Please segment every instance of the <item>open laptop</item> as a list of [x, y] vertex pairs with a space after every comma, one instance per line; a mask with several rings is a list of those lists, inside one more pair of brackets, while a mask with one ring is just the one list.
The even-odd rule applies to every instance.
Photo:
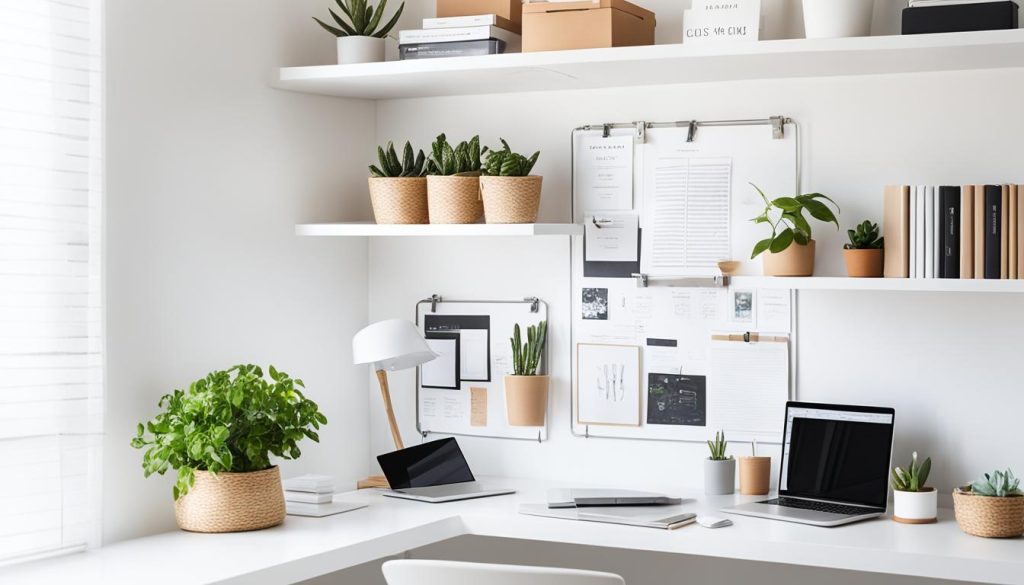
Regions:
[[723, 512], [828, 527], [843, 525], [884, 515], [886, 510], [894, 424], [894, 410], [890, 408], [852, 406], [789, 402], [786, 409], [780, 479], [779, 497], [724, 509]]
[[391, 489], [382, 492], [384, 496], [434, 503], [440, 503], [516, 493], [513, 489], [486, 486], [476, 481], [462, 452], [454, 437], [435, 441], [378, 456], [378, 461]]

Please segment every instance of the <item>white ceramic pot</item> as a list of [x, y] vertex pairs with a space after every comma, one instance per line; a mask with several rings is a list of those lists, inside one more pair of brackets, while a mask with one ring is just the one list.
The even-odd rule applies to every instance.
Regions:
[[730, 459], [718, 461], [710, 459], [705, 459], [704, 465], [705, 495], [726, 495], [735, 493], [736, 471], [736, 460], [731, 458]]
[[805, 37], [810, 38], [828, 38], [869, 36], [871, 31], [871, 25], [874, 6], [874, 0], [803, 0], [803, 6], [805, 29]]
[[896, 522], [912, 524], [927, 524], [935, 522], [937, 517], [937, 490], [927, 487], [928, 491], [916, 492], [894, 491], [894, 509], [893, 518]]
[[343, 65], [348, 64], [381, 62], [385, 61], [385, 39], [365, 36], [337, 37], [338, 63]]

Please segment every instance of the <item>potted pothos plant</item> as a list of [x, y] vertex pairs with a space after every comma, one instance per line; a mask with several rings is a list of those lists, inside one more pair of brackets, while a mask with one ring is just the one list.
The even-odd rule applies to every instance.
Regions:
[[404, 2], [386, 23], [383, 19], [388, 0], [382, 0], [375, 6], [373, 2], [366, 0], [335, 0], [343, 17], [328, 9], [334, 25], [329, 24], [313, 16], [314, 20], [325, 30], [337, 38], [338, 64], [347, 64], [381, 62], [385, 60], [385, 38], [396, 25], [404, 10]]
[[926, 485], [932, 466], [931, 458], [927, 458], [921, 463], [918, 459], [918, 453], [914, 451], [910, 464], [905, 467], [895, 467], [891, 473], [891, 485], [894, 491], [894, 507], [893, 520], [900, 523], [911, 524], [926, 524], [936, 522], [937, 514], [937, 490]]
[[304, 383], [270, 366], [268, 381], [259, 365], [238, 365], [227, 370], [213, 372], [191, 384], [187, 390], [178, 389], [160, 399], [159, 405], [164, 411], [146, 423], [140, 423], [130, 446], [145, 450], [142, 464], [145, 476], [176, 471], [176, 480], [173, 491], [178, 526], [186, 531], [215, 533], [257, 530], [281, 524], [285, 517], [285, 505], [279, 469], [270, 458], [297, 459], [302, 454], [298, 445], [304, 438], [319, 442], [318, 429], [328, 421], [317, 405], [302, 394]]
[[430, 224], [469, 224], [478, 222], [483, 215], [483, 205], [480, 195], [481, 156], [480, 137], [475, 135], [471, 140], [461, 142], [454, 146], [449, 143], [445, 134], [440, 134], [431, 146], [431, 154], [427, 161], [428, 203]]
[[884, 270], [884, 238], [880, 236], [879, 225], [866, 220], [848, 231], [849, 243], [844, 246], [844, 258], [847, 268], [848, 276], [862, 278], [878, 278], [883, 276]]
[[427, 196], [426, 161], [424, 152], [420, 150], [416, 155], [410, 143], [406, 141], [400, 160], [393, 144], [389, 142], [385, 147], [378, 147], [378, 165], [370, 165], [369, 186], [372, 206], [376, 223], [381, 224], [425, 224], [429, 222]]
[[735, 493], [736, 473], [736, 462], [734, 458], [726, 453], [728, 446], [724, 431], [718, 431], [713, 440], [707, 441], [710, 453], [708, 458], [704, 462], [704, 471], [705, 491], [706, 495], [726, 495]]
[[536, 222], [539, 210], [543, 177], [530, 174], [539, 158], [540, 151], [528, 157], [522, 154], [513, 152], [507, 141], [501, 139], [502, 149], [485, 149], [480, 182], [480, 189], [484, 207], [485, 221], [493, 224], [532, 223]]
[[547, 321], [542, 321], [537, 325], [528, 327], [525, 345], [523, 342], [520, 325], [516, 323], [510, 340], [512, 352], [513, 373], [505, 376], [504, 384], [508, 424], [513, 426], [539, 427], [545, 425], [550, 379], [548, 375], [539, 374], [547, 336]]
[[[751, 260], [764, 254], [763, 269], [765, 276], [812, 276], [814, 271], [815, 247], [811, 225], [804, 213], [806, 212], [814, 219], [822, 222], [834, 224], [838, 230], [839, 225], [836, 215], [839, 211], [838, 205], [829, 197], [820, 193], [803, 194], [792, 197], [781, 197], [770, 200], [758, 186], [752, 185], [758, 192], [766, 204], [762, 214], [751, 220], [757, 224], [764, 224], [771, 228], [771, 236], [754, 245]], [[828, 205], [835, 206], [835, 213]]]

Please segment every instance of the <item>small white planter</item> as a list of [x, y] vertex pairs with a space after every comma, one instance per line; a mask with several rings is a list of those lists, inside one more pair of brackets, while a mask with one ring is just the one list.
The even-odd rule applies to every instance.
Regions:
[[366, 36], [337, 37], [338, 63], [342, 65], [347, 64], [385, 62], [385, 39]]
[[718, 461], [710, 459], [705, 459], [704, 464], [704, 469], [705, 495], [726, 495], [735, 493], [736, 471], [736, 460], [732, 458]]
[[873, 11], [874, 7], [874, 0], [803, 0], [803, 8], [806, 38], [828, 38], [870, 36]]
[[916, 492], [894, 491], [894, 508], [893, 521], [908, 524], [929, 524], [937, 521], [937, 491], [933, 488], [925, 488], [929, 491]]

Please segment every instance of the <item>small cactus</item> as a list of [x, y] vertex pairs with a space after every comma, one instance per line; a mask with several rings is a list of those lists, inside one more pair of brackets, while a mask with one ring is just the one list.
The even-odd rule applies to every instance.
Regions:
[[845, 249], [851, 250], [884, 249], [884, 238], [879, 237], [879, 229], [878, 225], [866, 220], [853, 229], [848, 230], [849, 244], [845, 245]]
[[486, 158], [483, 164], [483, 173], [488, 176], [521, 177], [528, 176], [539, 158], [541, 152], [536, 152], [530, 158], [512, 151], [507, 141], [500, 139], [503, 146], [502, 150], [485, 149]]
[[981, 478], [972, 483], [970, 487], [972, 492], [977, 495], [993, 497], [1017, 497], [1024, 496], [1024, 492], [1019, 489], [1020, 484], [1020, 480], [1016, 478], [1011, 470], [1007, 469], [1005, 472], [997, 470], [991, 473], [987, 473]]
[[521, 329], [518, 323], [514, 326], [513, 336], [510, 340], [513, 353], [513, 362], [514, 376], [533, 376], [537, 375], [546, 342], [547, 322], [542, 320], [537, 326], [528, 326], [527, 331], [527, 342], [523, 346], [521, 335]]
[[378, 147], [379, 166], [373, 164], [369, 168], [372, 176], [376, 178], [419, 177], [426, 176], [426, 161], [424, 152], [420, 150], [414, 157], [414, 152], [410, 143], [406, 142], [403, 151], [403, 156], [400, 161], [393, 144], [389, 142], [385, 147]]
[[891, 484], [894, 490], [904, 492], [919, 492], [927, 490], [926, 485], [927, 480], [930, 473], [932, 463], [930, 458], [926, 458], [923, 463], [918, 464], [918, 453], [914, 451], [910, 465], [905, 469], [897, 467], [892, 470], [891, 477]]
[[724, 461], [732, 458], [730, 456], [726, 456], [726, 451], [728, 444], [725, 437], [724, 431], [718, 431], [716, 434], [715, 439], [707, 441], [710, 452], [710, 459], [714, 461]]

